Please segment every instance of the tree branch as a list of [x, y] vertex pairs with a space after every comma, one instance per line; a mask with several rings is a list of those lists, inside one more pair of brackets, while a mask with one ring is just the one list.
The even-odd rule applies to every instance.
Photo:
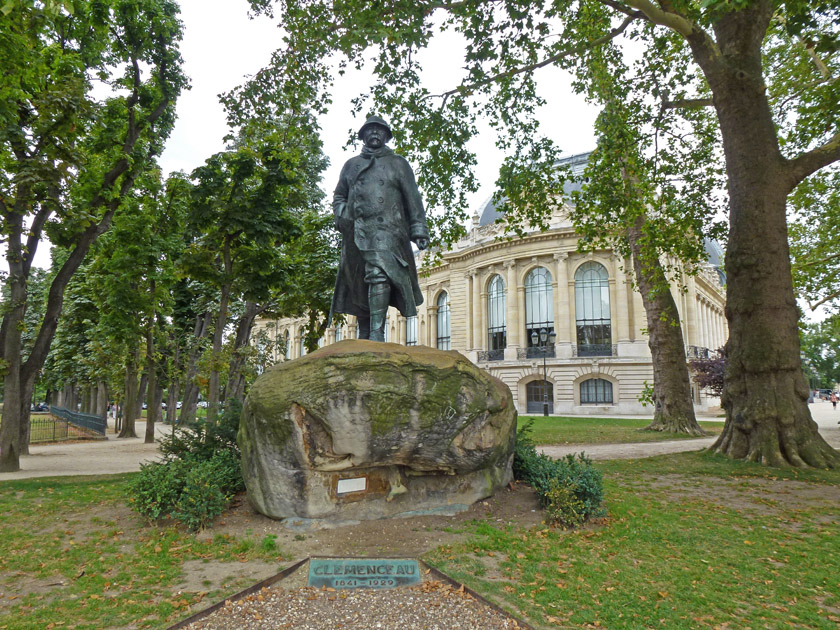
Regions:
[[[667, 27], [679, 33], [687, 38], [697, 33], [702, 31], [691, 21], [679, 14], [661, 9], [648, 0], [623, 0], [627, 5], [644, 14], [652, 23]], [[608, 3], [604, 0], [600, 0], [605, 4]]]
[[713, 106], [713, 99], [709, 98], [705, 98], [703, 99], [684, 99], [676, 101], [663, 101], [660, 107], [664, 110], [671, 109], [689, 109], [691, 110], [700, 109]]
[[804, 179], [818, 170], [840, 159], [840, 131], [822, 145], [811, 150], [791, 160], [787, 160], [788, 172], [791, 178], [791, 189], [798, 185]]
[[40, 240], [43, 227], [50, 216], [53, 212], [47, 207], [41, 206], [34, 218], [27, 237], [26, 252], [23, 262], [24, 275], [28, 278], [32, 263]]
[[436, 97], [446, 99], [455, 94], [470, 92], [479, 87], [497, 82], [501, 79], [532, 71], [552, 64], [566, 57], [579, 55], [588, 50], [608, 42], [622, 34], [633, 21], [646, 18], [642, 12], [637, 11], [629, 14], [621, 24], [604, 35], [584, 45], [558, 53], [538, 62], [501, 72], [480, 81], [466, 85], [462, 85], [452, 90], [436, 95], [429, 95], [424, 99]]
[[840, 297], [840, 289], [813, 304], [809, 300], [809, 308], [813, 311], [822, 305], [836, 298]]
[[836, 253], [831, 255], [826, 256], [817, 260], [800, 263], [798, 263], [794, 266], [800, 268], [809, 267], [820, 264], [829, 262], [836, 259], [840, 258], [840, 253]]

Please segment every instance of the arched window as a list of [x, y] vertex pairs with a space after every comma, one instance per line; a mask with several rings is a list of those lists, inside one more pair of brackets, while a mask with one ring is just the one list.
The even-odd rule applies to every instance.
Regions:
[[335, 332], [335, 341], [337, 342], [342, 340], [343, 338], [343, 332], [341, 327], [336, 327]]
[[607, 270], [601, 264], [594, 262], [587, 262], [580, 266], [575, 273], [575, 296], [577, 339], [577, 356], [612, 356], [609, 281]]
[[442, 292], [437, 300], [437, 349], [447, 350], [451, 350], [450, 337], [450, 312], [449, 297], [447, 292]]
[[506, 326], [505, 285], [501, 276], [497, 274], [490, 280], [488, 291], [488, 343], [487, 347], [489, 360], [502, 360], [504, 356], [504, 349], [506, 345]]
[[301, 329], [301, 332], [299, 338], [299, 356], [302, 357], [306, 354], [305, 337], [304, 333]]
[[545, 405], [547, 405], [549, 414], [553, 413], [554, 396], [552, 383], [544, 380], [535, 380], [526, 384], [527, 413], [532, 414], [543, 414]]
[[613, 404], [613, 392], [612, 383], [604, 379], [593, 378], [584, 381], [580, 383], [580, 401], [582, 405], [587, 404]]
[[416, 346], [418, 337], [417, 320], [417, 316], [413, 316], [406, 318], [406, 346]]
[[[547, 356], [553, 356], [553, 348], [544, 347], [546, 343], [540, 340], [540, 332], [544, 330], [546, 339], [554, 333], [553, 293], [552, 286], [552, 277], [548, 270], [542, 267], [537, 267], [529, 272], [525, 279], [526, 333], [527, 348], [540, 347], [541, 351], [545, 351]], [[542, 356], [541, 352], [537, 354], [529, 350], [528, 357]]]
[[284, 342], [283, 355], [285, 360], [289, 360], [291, 355], [291, 351], [290, 334], [287, 329], [284, 334]]
[[388, 319], [386, 318], [383, 337], [384, 342], [389, 342], [390, 340], [390, 323]]

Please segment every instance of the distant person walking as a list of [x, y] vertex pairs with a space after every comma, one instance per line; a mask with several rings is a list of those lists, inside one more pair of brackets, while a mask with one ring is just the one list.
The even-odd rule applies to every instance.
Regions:
[[838, 398], [836, 394], [833, 391], [829, 399], [833, 406], [833, 408], [836, 412], [837, 406]]

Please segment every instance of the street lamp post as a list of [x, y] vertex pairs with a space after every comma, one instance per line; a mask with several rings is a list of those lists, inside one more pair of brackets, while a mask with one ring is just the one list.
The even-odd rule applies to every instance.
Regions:
[[[548, 332], [545, 328], [541, 328], [538, 334], [534, 329], [531, 334], [532, 347], [539, 347], [543, 357], [544, 376], [543, 389], [543, 408], [544, 416], [548, 417], [548, 393], [547, 370], [546, 359], [549, 347], [554, 345], [556, 338], [554, 331]], [[549, 346], [545, 345], [548, 340]], [[536, 346], [539, 340], [540, 345]]]

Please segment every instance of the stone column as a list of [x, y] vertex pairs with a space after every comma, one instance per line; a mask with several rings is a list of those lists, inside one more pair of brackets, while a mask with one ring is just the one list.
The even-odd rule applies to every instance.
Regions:
[[473, 341], [474, 333], [474, 302], [471, 281], [472, 283], [472, 273], [468, 272], [464, 274], [465, 289], [464, 287], [465, 305], [466, 311], [464, 315], [465, 331], [465, 346], [468, 351], [475, 349]]
[[557, 279], [557, 289], [554, 294], [554, 310], [556, 342], [558, 345], [573, 342], [569, 336], [570, 330], [568, 322], [570, 318], [571, 309], [568, 300], [568, 253], [562, 253], [554, 254], [555, 266], [555, 275]]
[[567, 275], [569, 279], [566, 289], [568, 304], [569, 304], [568, 333], [571, 344], [577, 344], [577, 328], [576, 324], [577, 312], [575, 298], [575, 284], [574, 279], [571, 273], [571, 259], [568, 259], [567, 264]]
[[697, 345], [697, 338], [698, 334], [697, 329], [697, 300], [696, 281], [694, 277], [690, 276], [687, 281], [685, 328], [684, 332], [686, 345]]
[[626, 268], [624, 267], [626, 260], [615, 257], [613, 263], [616, 285], [616, 295], [617, 303], [615, 308], [616, 320], [616, 342], [630, 342], [630, 337], [629, 321], [630, 307], [628, 299]]
[[478, 318], [481, 302], [480, 291], [480, 275], [478, 270], [472, 270], [471, 275], [472, 286], [471, 297], [472, 310], [470, 318], [471, 341], [473, 350], [478, 350], [482, 348], [480, 333], [476, 329], [476, 321]]
[[514, 259], [505, 263], [505, 319], [507, 348], [511, 348], [513, 359], [516, 355], [516, 349], [520, 347], [521, 343], [521, 316], [518, 310], [517, 267]]
[[427, 310], [429, 336], [428, 345], [433, 348], [437, 348], [437, 313], [438, 309], [437, 305], [430, 305]]

